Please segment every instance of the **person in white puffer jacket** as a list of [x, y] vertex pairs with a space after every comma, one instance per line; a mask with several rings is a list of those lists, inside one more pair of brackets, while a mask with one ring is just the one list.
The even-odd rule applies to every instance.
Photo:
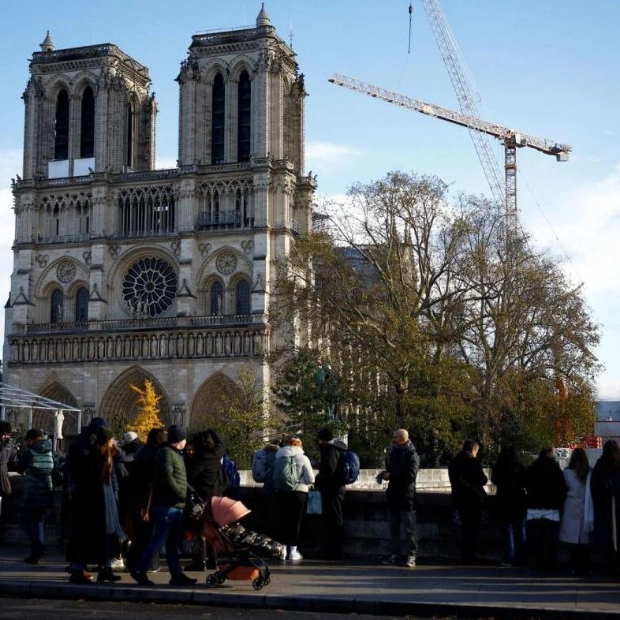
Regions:
[[309, 488], [315, 481], [314, 473], [309, 458], [304, 454], [302, 441], [296, 437], [287, 437], [283, 443], [283, 447], [277, 451], [274, 463], [274, 471], [275, 501], [278, 515], [279, 531], [279, 538], [287, 547], [287, 560], [298, 561], [304, 559], [298, 549], [302, 518], [305, 511]]

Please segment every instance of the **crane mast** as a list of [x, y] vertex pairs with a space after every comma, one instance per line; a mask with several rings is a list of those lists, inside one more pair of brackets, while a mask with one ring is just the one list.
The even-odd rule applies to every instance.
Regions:
[[502, 141], [505, 149], [506, 207], [506, 213], [509, 219], [513, 220], [512, 224], [516, 226], [516, 148], [527, 147], [532, 148], [545, 154], [556, 156], [557, 161], [567, 161], [571, 150], [570, 146], [535, 137], [479, 118], [400, 94], [342, 74], [336, 73], [328, 80], [332, 83], [402, 107], [444, 120], [463, 127], [482, 135], [491, 136]]
[[[443, 12], [437, 0], [420, 0], [423, 6], [459, 102], [459, 106], [462, 113], [468, 116], [477, 118], [481, 117], [476, 102], [476, 89], [467, 77], [460, 60], [461, 55], [456, 41]], [[505, 177], [505, 192], [501, 171], [488, 138], [474, 128], [470, 127], [470, 134], [492, 194], [498, 204], [505, 204], [506, 212], [511, 216], [516, 217], [516, 179]]]

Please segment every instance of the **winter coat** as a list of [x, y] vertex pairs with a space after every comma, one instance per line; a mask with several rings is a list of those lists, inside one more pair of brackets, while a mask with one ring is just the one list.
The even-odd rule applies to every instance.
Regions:
[[225, 450], [223, 444], [217, 442], [213, 448], [203, 447], [197, 448], [195, 453], [191, 460], [187, 462], [187, 476], [190, 486], [194, 489], [201, 499], [206, 501], [215, 496], [219, 496], [223, 495], [228, 486], [229, 481], [221, 463]]
[[525, 467], [517, 463], [508, 463], [500, 457], [492, 469], [491, 478], [492, 483], [496, 486], [495, 505], [497, 519], [501, 521], [510, 522], [515, 522], [525, 520], [526, 512]]
[[53, 500], [53, 490], [51, 479], [51, 473], [54, 464], [52, 452], [52, 444], [50, 439], [41, 439], [32, 443], [20, 458], [17, 466], [17, 470], [25, 474], [23, 481], [23, 505], [25, 509], [38, 509], [51, 507]]
[[17, 448], [12, 439], [8, 438], [5, 442], [0, 442], [0, 497], [4, 495], [9, 495], [12, 491], [9, 474], [8, 472], [16, 469], [18, 454]]
[[[594, 512], [594, 521], [593, 542], [605, 550], [612, 550], [614, 527], [620, 551], [620, 471], [613, 468], [603, 458], [599, 458], [592, 471], [590, 483], [590, 487]], [[616, 514], [615, 524], [613, 517], [612, 502], [615, 502]]]
[[295, 446], [284, 446], [276, 452], [276, 459], [287, 457], [294, 457], [298, 467], [301, 471], [298, 485], [295, 491], [307, 493], [310, 485], [314, 484], [315, 480], [315, 476], [310, 461], [301, 447]]
[[540, 456], [526, 469], [525, 479], [527, 494], [527, 509], [534, 509], [559, 510], [563, 507], [566, 492], [566, 488], [563, 473], [554, 457]]
[[152, 502], [153, 506], [166, 507], [184, 508], [187, 496], [188, 486], [185, 463], [182, 454], [169, 444], [164, 444], [155, 455], [153, 477], [153, 497]]
[[323, 492], [334, 492], [344, 487], [337, 478], [337, 471], [340, 458], [344, 451], [348, 449], [345, 443], [337, 439], [334, 439], [320, 445], [320, 451], [321, 457], [317, 476], [315, 482], [316, 488]]
[[488, 480], [479, 461], [470, 453], [463, 450], [452, 459], [449, 465], [448, 470], [452, 493], [452, 499], [454, 507], [458, 509], [477, 509], [482, 507], [486, 500], [486, 492], [484, 488]]
[[566, 497], [564, 503], [559, 532], [559, 540], [567, 543], [576, 544], [586, 544], [590, 543], [591, 539], [590, 533], [585, 530], [584, 523], [586, 483], [578, 479], [576, 475], [575, 470], [566, 468], [563, 473], [566, 486]]
[[388, 486], [386, 492], [387, 505], [389, 509], [399, 511], [413, 511], [416, 507], [416, 501], [415, 484], [420, 464], [420, 460], [412, 441], [407, 441], [403, 446], [392, 446], [388, 457], [386, 470], [389, 474]]

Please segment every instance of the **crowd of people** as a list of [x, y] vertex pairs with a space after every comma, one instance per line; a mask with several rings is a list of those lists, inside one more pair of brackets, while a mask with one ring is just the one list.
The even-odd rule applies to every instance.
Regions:
[[[117, 568], [125, 566], [138, 585], [153, 585], [148, 573], [160, 569], [160, 551], [164, 549], [171, 585], [191, 585], [198, 581], [185, 573], [217, 568], [217, 550], [188, 510], [192, 505], [207, 506], [213, 497], [236, 496], [237, 474], [233, 472], [222, 439], [213, 428], [194, 434], [190, 443], [184, 427], [152, 428], [143, 444], [135, 432], [127, 432], [119, 442], [103, 418], [94, 418], [70, 445], [62, 468], [69, 505], [67, 557], [70, 583], [118, 582]], [[448, 467], [452, 496], [453, 523], [459, 527], [461, 561], [466, 564], [477, 563], [479, 530], [489, 518], [489, 506], [500, 533], [503, 566], [524, 566], [531, 555], [540, 574], [558, 571], [558, 542], [567, 547], [570, 571], [577, 576], [590, 575], [592, 546], [602, 549], [608, 574], [617, 575], [619, 571], [620, 448], [615, 441], [607, 441], [595, 466], [591, 469], [585, 449], [573, 449], [567, 468], [562, 471], [551, 448], [542, 449], [532, 464], [523, 465], [513, 445], [504, 445], [489, 474], [496, 491], [494, 501], [489, 503], [486, 489], [489, 481], [478, 457], [479, 443], [468, 439]], [[344, 513], [345, 484], [340, 468], [347, 446], [326, 427], [315, 437], [320, 451], [317, 476], [298, 436], [268, 443], [254, 454], [252, 469], [254, 480], [262, 484], [264, 496], [263, 535], [234, 524], [228, 534], [257, 541], [277, 558], [297, 563], [303, 559], [299, 546], [302, 522], [311, 492], [320, 494], [323, 530], [321, 557], [332, 561], [344, 558]], [[45, 554], [43, 519], [53, 504], [53, 477], [57, 468], [50, 440], [41, 429], [28, 429], [22, 451], [10, 440], [11, 424], [0, 420], [0, 502], [11, 497], [10, 469], [24, 474], [21, 523], [31, 546], [25, 563], [37, 564]], [[377, 482], [387, 482], [386, 495], [389, 553], [381, 562], [415, 568], [418, 554], [416, 481], [421, 461], [406, 429], [395, 430]], [[190, 563], [182, 568], [180, 551], [189, 534], [194, 540]], [[96, 575], [87, 567], [95, 565]]]

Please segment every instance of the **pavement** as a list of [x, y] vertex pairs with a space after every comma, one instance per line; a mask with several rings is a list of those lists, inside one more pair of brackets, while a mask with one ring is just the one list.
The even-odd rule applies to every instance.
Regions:
[[195, 586], [168, 586], [169, 574], [164, 570], [148, 574], [155, 586], [138, 586], [126, 572], [120, 572], [122, 580], [114, 584], [73, 585], [69, 583], [62, 548], [51, 549], [38, 566], [24, 564], [27, 546], [5, 544], [0, 547], [0, 595], [14, 597], [174, 603], [178, 604], [365, 614], [388, 616], [404, 616], [512, 619], [588, 619], [620, 617], [620, 591], [617, 581], [600, 578], [579, 579], [566, 574], [550, 577], [536, 576], [530, 569], [492, 566], [454, 566], [425, 562], [412, 569], [395, 566], [386, 566], [366, 560], [346, 560], [339, 563], [305, 559], [299, 563], [269, 561], [272, 581], [261, 590], [254, 590], [251, 581], [228, 581], [215, 588], [207, 587], [203, 576], [193, 572], [187, 575], [201, 578]]

